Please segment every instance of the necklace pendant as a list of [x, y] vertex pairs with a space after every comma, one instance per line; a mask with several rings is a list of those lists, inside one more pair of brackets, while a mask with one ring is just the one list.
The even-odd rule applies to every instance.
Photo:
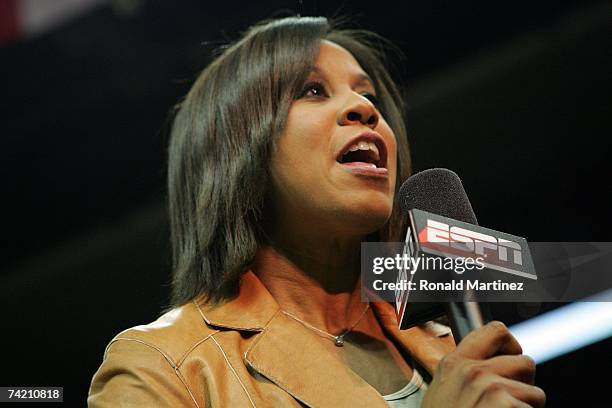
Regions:
[[343, 347], [344, 343], [344, 340], [342, 335], [337, 335], [339, 336], [335, 336], [335, 345], [338, 347]]

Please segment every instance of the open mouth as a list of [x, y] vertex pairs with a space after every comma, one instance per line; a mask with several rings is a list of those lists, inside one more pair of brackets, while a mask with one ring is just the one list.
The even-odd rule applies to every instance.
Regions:
[[347, 166], [358, 166], [366, 168], [379, 169], [386, 168], [386, 146], [380, 137], [375, 134], [366, 134], [353, 139], [347, 143], [336, 160], [341, 164]]

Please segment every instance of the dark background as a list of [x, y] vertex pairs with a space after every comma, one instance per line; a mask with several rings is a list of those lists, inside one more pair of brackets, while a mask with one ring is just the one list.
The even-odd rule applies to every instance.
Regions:
[[[42, 36], [0, 48], [2, 215], [3, 240], [0, 280], [0, 309], [2, 313], [2, 365], [0, 385], [63, 386], [66, 404], [83, 406], [90, 380], [101, 360], [105, 344], [120, 330], [154, 320], [168, 301], [170, 266], [165, 199], [165, 150], [167, 142], [167, 112], [185, 93], [214, 50], [259, 19], [298, 12], [304, 15], [350, 14], [355, 24], [390, 38], [404, 51], [405, 59], [396, 58], [396, 78], [403, 86], [408, 104], [407, 119], [415, 171], [431, 167], [449, 167], [461, 176], [481, 225], [526, 237], [529, 241], [611, 241], [609, 185], [611, 141], [612, 6], [609, 2], [578, 0], [519, 2], [459, 1], [394, 2], [280, 1], [230, 2], [134, 0], [135, 8], [127, 12], [117, 0]], [[609, 339], [538, 366], [538, 384], [547, 391], [550, 406], [604, 406], [612, 403], [605, 370], [612, 355]], [[559, 305], [547, 304], [537, 306], [501, 305], [494, 316], [512, 323]]]

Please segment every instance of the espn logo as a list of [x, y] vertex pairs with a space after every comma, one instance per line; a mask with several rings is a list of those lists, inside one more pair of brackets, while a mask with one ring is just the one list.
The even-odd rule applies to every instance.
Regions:
[[429, 242], [439, 249], [443, 246], [449, 249], [444, 251], [457, 255], [468, 256], [472, 254], [483, 256], [487, 261], [487, 266], [497, 269], [492, 264], [499, 264], [512, 262], [516, 265], [523, 265], [522, 250], [520, 244], [515, 242], [474, 231], [465, 228], [454, 226], [438, 221], [427, 219], [427, 226], [418, 233], [420, 244], [427, 247]]

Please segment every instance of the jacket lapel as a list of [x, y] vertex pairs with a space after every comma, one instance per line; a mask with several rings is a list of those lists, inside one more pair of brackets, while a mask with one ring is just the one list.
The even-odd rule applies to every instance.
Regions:
[[316, 333], [307, 330], [299, 323], [279, 312], [272, 319], [261, 334], [259, 334], [245, 355], [246, 362], [255, 370], [275, 383], [307, 406], [316, 407], [326, 406], [343, 407], [365, 406], [370, 407], [387, 407], [386, 403], [377, 391], [338, 359], [324, 344]]
[[[223, 304], [211, 307], [197, 301], [196, 303], [207, 325], [242, 331], [258, 332], [244, 355], [245, 363], [306, 405], [314, 407], [325, 406], [347, 407], [351, 406], [386, 407], [386, 403], [377, 391], [341, 361], [325, 346], [320, 337], [283, 313], [275, 300], [253, 272], [248, 270], [242, 277], [239, 296]], [[398, 330], [394, 307], [387, 302], [375, 302], [372, 306], [386, 332], [432, 374], [442, 357], [453, 349], [452, 337], [443, 340], [419, 327], [403, 331]]]
[[448, 335], [440, 337], [424, 327], [416, 326], [406, 330], [399, 330], [395, 310], [391, 304], [386, 302], [376, 302], [371, 305], [388, 336], [394, 339], [403, 348], [424, 368], [433, 376], [438, 365], [444, 356], [455, 349], [455, 344], [452, 336]]

